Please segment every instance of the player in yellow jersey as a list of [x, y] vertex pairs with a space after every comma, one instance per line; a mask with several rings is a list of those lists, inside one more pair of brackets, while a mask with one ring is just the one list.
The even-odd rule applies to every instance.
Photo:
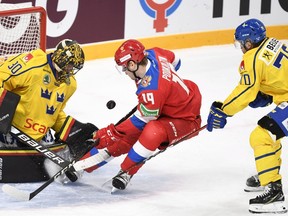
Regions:
[[[77, 42], [69, 39], [60, 41], [53, 53], [47, 54], [40, 49], [37, 49], [27, 53], [20, 54], [5, 61], [0, 67], [0, 119], [0, 134], [1, 148], [11, 148], [13, 153], [11, 157], [17, 158], [20, 149], [24, 149], [28, 147], [11, 136], [10, 129], [12, 125], [39, 142], [51, 135], [50, 128], [56, 133], [58, 139], [72, 143], [72, 145], [79, 141], [84, 142], [89, 135], [97, 129], [95, 126], [89, 123], [83, 124], [71, 117], [66, 115], [64, 111], [67, 102], [76, 90], [77, 84], [74, 75], [83, 67], [85, 59], [83, 50]], [[21, 167], [21, 173], [14, 172], [13, 163], [10, 158], [4, 157], [8, 161], [3, 161], [1, 169], [2, 173], [0, 180], [8, 182], [29, 181], [43, 180], [47, 175], [43, 170], [42, 164], [27, 167], [23, 161], [18, 161], [17, 168]], [[74, 127], [83, 129], [81, 135], [77, 135], [72, 138], [67, 136], [71, 131], [71, 129], [75, 129]], [[37, 172], [44, 172], [39, 177]], [[84, 130], [84, 138], [79, 139], [83, 134]], [[12, 144], [13, 148], [8, 144]], [[33, 178], [33, 175], [38, 177]]]
[[212, 104], [208, 118], [207, 125], [207, 130], [211, 131], [216, 128], [223, 128], [226, 124], [226, 118], [232, 116], [243, 109], [248, 106], [254, 108], [267, 106], [273, 102], [276, 106], [272, 111], [258, 121], [258, 125], [252, 132], [250, 136], [250, 144], [254, 151], [256, 166], [261, 186], [265, 186], [265, 192], [249, 201], [249, 211], [253, 213], [283, 213], [287, 212], [284, 202], [284, 195], [282, 190], [281, 177], [279, 173], [281, 162], [281, 139], [288, 135], [288, 81], [287, 77], [288, 67], [288, 50], [286, 45], [275, 38], [270, 38], [266, 36], [266, 29], [264, 25], [260, 20], [254, 19], [249, 19], [237, 27], [235, 33], [235, 44], [239, 46], [243, 53], [243, 58], [239, 67], [239, 71], [241, 78], [239, 83], [223, 103], [216, 101]]

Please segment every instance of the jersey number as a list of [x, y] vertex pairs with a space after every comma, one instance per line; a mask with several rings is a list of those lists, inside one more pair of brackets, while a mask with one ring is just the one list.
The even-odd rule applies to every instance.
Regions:
[[288, 53], [287, 49], [286, 51], [287, 47], [283, 45], [282, 48], [281, 52], [279, 53], [273, 65], [278, 68], [282, 67], [281, 66], [281, 62], [284, 56], [287, 60], [288, 58]]
[[172, 75], [172, 80], [177, 83], [185, 90], [188, 95], [189, 95], [189, 90], [187, 86], [185, 84], [177, 75], [173, 74]]
[[19, 61], [15, 62], [15, 63], [8, 66], [8, 67], [12, 74], [16, 74], [22, 67], [23, 66], [19, 63], [17, 62]]
[[155, 102], [153, 93], [144, 93], [146, 94], [142, 94], [143, 101], [146, 103], [148, 103], [149, 100], [153, 105]]

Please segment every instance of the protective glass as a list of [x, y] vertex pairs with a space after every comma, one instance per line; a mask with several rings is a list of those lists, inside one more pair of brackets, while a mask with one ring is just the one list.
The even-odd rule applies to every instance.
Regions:
[[234, 35], [234, 47], [237, 49], [242, 49], [240, 48], [244, 46], [243, 41], [237, 40]]
[[120, 74], [124, 73], [128, 70], [126, 66], [122, 65], [121, 66], [117, 65], [115, 65], [115, 67]]
[[126, 65], [115, 65], [116, 68], [120, 74], [125, 73], [128, 71], [130, 72], [134, 72], [131, 67], [130, 69], [129, 66], [131, 64], [129, 64], [131, 61], [135, 63], [135, 61], [131, 60], [129, 60]]

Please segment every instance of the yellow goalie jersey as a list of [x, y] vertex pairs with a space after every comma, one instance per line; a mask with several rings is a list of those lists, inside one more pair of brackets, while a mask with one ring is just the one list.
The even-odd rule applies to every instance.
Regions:
[[70, 86], [65, 83], [60, 84], [56, 81], [55, 76], [56, 71], [52, 65], [51, 54], [47, 54], [40, 49], [38, 49], [28, 53], [19, 55], [6, 60], [0, 67], [0, 79], [1, 85], [0, 87], [17, 94], [22, 97], [16, 109], [12, 124], [39, 142], [51, 127], [55, 132], [59, 132], [59, 131], [66, 118], [66, 115], [63, 110], [67, 101], [75, 91], [78, 86], [74, 77], [70, 77]]
[[285, 44], [274, 38], [268, 38], [263, 41], [259, 47], [250, 50], [245, 53], [239, 67], [239, 71], [241, 78], [238, 85], [227, 98], [224, 102], [222, 108], [225, 113], [229, 116], [233, 115], [247, 107], [250, 102], [254, 101], [258, 92], [260, 91], [268, 95], [273, 96], [273, 103], [278, 104], [284, 101], [288, 101], [288, 50]]

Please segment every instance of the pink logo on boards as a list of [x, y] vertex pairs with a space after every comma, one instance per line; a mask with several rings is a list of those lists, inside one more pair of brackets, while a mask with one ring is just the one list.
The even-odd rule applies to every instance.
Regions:
[[182, 1], [183, 0], [168, 0], [164, 3], [158, 4], [160, 3], [157, 3], [152, 0], [140, 0], [141, 7], [142, 7], [146, 14], [153, 18], [154, 18], [153, 27], [156, 31], [157, 32], [164, 32], [165, 29], [168, 25], [168, 21], [167, 17], [174, 13], [179, 6]]

